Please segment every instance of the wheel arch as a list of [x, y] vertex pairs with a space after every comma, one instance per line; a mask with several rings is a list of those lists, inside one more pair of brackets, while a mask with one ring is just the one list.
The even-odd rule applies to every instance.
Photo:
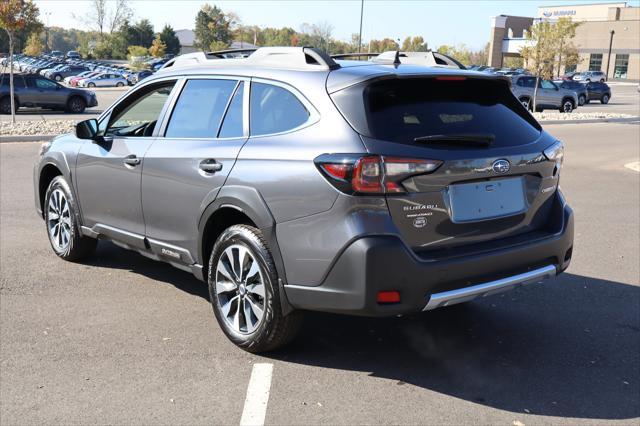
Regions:
[[215, 241], [223, 230], [232, 225], [242, 223], [254, 226], [262, 232], [273, 258], [279, 278], [281, 305], [285, 315], [292, 310], [284, 292], [284, 285], [286, 281], [286, 274], [282, 257], [276, 237], [276, 225], [275, 220], [262, 196], [255, 188], [231, 185], [222, 188], [214, 201], [205, 208], [198, 224], [198, 244], [197, 261], [202, 267], [202, 280], [207, 281], [207, 271], [208, 259]]

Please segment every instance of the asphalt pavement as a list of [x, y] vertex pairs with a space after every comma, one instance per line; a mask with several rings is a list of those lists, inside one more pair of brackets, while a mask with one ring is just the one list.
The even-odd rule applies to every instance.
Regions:
[[31, 171], [39, 143], [7, 143], [0, 145], [0, 418], [1, 424], [239, 424], [245, 405], [245, 396], [254, 363], [273, 365], [266, 415], [267, 424], [564, 424], [638, 424], [640, 415], [640, 174], [623, 166], [640, 158], [640, 128], [639, 124], [548, 125], [546, 130], [565, 141], [567, 149], [561, 185], [575, 211], [576, 231], [573, 262], [568, 271], [555, 279], [480, 300], [411, 317], [374, 319], [308, 313], [302, 333], [294, 343], [279, 352], [263, 356], [247, 354], [230, 344], [216, 324], [204, 285], [189, 274], [101, 241], [95, 257], [83, 265], [57, 259], [48, 245], [44, 224], [34, 212]]

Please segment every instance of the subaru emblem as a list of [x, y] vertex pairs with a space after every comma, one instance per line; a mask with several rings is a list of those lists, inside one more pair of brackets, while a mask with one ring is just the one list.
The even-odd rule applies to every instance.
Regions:
[[496, 160], [492, 165], [492, 168], [495, 173], [503, 174], [508, 172], [510, 169], [510, 163], [508, 160], [504, 159], [498, 159], [500, 160]]

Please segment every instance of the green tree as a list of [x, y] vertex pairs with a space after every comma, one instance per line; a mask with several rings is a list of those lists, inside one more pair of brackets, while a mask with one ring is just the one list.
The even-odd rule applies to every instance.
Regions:
[[23, 52], [28, 55], [33, 56], [37, 56], [41, 54], [43, 50], [44, 46], [39, 33], [34, 32], [30, 35], [28, 39], [27, 44]]
[[154, 39], [150, 48], [149, 47], [149, 52], [152, 56], [157, 57], [164, 57], [166, 49], [166, 46], [160, 37], [159, 33], [155, 39]]
[[136, 23], [132, 28], [136, 36], [135, 40], [137, 45], [148, 47], [153, 43], [154, 37], [154, 29], [152, 23], [147, 19], [142, 19]]
[[564, 59], [564, 65], [567, 66], [576, 65], [578, 62], [577, 50], [572, 41], [575, 36], [576, 30], [580, 23], [571, 21], [571, 18], [563, 17], [558, 19], [553, 26], [554, 32], [554, 38], [556, 45], [555, 49], [557, 53], [556, 58], [557, 70], [557, 74], [561, 75], [561, 69]]
[[212, 46], [221, 47], [226, 47], [232, 42], [232, 35], [229, 21], [223, 12], [218, 7], [204, 4], [196, 16], [195, 27], [195, 46], [203, 51], [212, 48]]
[[426, 52], [428, 49], [428, 45], [424, 41], [423, 37], [419, 36], [413, 37], [406, 37], [403, 42], [401, 50], [411, 52]]
[[176, 55], [180, 53], [180, 48], [181, 48], [179, 39], [176, 34], [173, 28], [167, 23], [159, 34], [160, 38], [166, 47], [166, 53]]
[[19, 0], [3, 0], [0, 4], [0, 28], [4, 29], [8, 37], [9, 57], [9, 81], [10, 103], [9, 105], [12, 117], [12, 123], [15, 123], [15, 105], [14, 90], [13, 67], [13, 58], [14, 42], [17, 32], [21, 31], [28, 27], [37, 27], [42, 28], [42, 24], [38, 24], [39, 9], [31, 1]]
[[381, 40], [370, 40], [368, 50], [371, 52], [377, 52], [381, 53], [386, 51], [397, 50], [399, 49], [398, 43], [390, 38], [385, 38]]
[[470, 49], [466, 45], [462, 44], [456, 45], [443, 45], [438, 48], [438, 52], [449, 56], [466, 65], [470, 65], [472, 62], [472, 53]]
[[510, 57], [505, 57], [503, 61], [503, 65], [504, 67], [513, 68], [520, 68], [524, 67], [524, 61], [522, 57], [508, 56]]

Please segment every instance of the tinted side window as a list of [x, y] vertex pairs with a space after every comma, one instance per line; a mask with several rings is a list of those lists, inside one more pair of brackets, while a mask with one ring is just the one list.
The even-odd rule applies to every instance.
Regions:
[[51, 81], [44, 79], [40, 78], [36, 78], [34, 82], [36, 87], [39, 89], [54, 89], [56, 88], [56, 84]]
[[158, 118], [170, 94], [175, 82], [164, 83], [141, 90], [134, 93], [117, 105], [112, 114], [111, 122], [106, 130], [106, 135], [130, 136], [151, 136]]
[[180, 138], [213, 138], [217, 136], [219, 127], [228, 102], [237, 83], [235, 80], [189, 80], [184, 87], [175, 106], [166, 130], [165, 137]]
[[285, 89], [277, 86], [261, 83], [252, 83], [250, 105], [250, 130], [252, 135], [260, 135], [277, 133], [287, 131], [295, 128], [305, 123], [308, 119], [310, 114], [301, 102], [292, 93]]
[[243, 129], [243, 106], [244, 82], [240, 82], [240, 83], [225, 115], [223, 123], [219, 133], [218, 137], [223, 138], [241, 137], [244, 134]]
[[544, 89], [548, 89], [555, 90], [555, 85], [551, 82], [547, 80], [541, 80], [541, 87]]

